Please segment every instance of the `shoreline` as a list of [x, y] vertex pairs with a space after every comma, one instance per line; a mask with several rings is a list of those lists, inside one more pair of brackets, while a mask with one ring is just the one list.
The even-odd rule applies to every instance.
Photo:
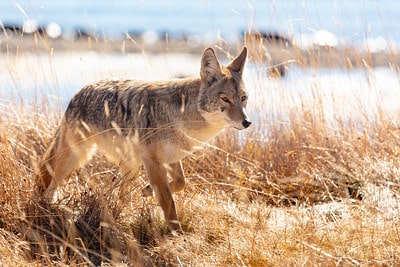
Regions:
[[178, 53], [200, 55], [206, 47], [215, 47], [218, 53], [234, 54], [245, 44], [249, 49], [249, 59], [260, 64], [266, 64], [270, 66], [283, 66], [294, 63], [304, 68], [313, 67], [340, 68], [348, 69], [378, 67], [385, 66], [395, 68], [400, 64], [400, 53], [396, 52], [392, 49], [388, 51], [372, 52], [354, 47], [341, 47], [315, 46], [309, 49], [304, 49], [291, 44], [279, 42], [271, 42], [256, 36], [243, 38], [245, 40], [239, 40], [235, 43], [228, 43], [223, 40], [212, 43], [195, 42], [184, 38], [178, 39], [166, 38], [151, 42], [146, 41], [140, 36], [130, 36], [126, 38], [116, 39], [108, 39], [89, 36], [68, 39], [64, 38], [52, 39], [39, 34], [23, 35], [10, 34], [6, 35], [0, 35], [0, 53], [3, 55], [16, 55], [22, 53], [47, 53], [52, 54], [64, 51], [95, 52], [99, 53], [118, 54], [136, 53], [153, 54]]

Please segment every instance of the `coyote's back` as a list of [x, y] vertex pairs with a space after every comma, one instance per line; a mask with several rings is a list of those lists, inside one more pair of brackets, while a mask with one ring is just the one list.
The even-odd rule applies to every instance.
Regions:
[[[61, 181], [70, 175], [72, 171], [84, 165], [96, 150], [103, 154], [111, 161], [119, 166], [121, 175], [127, 180], [131, 180], [137, 173], [139, 166], [143, 163], [151, 186], [144, 190], [148, 193], [154, 191], [171, 229], [181, 231], [171, 193], [182, 189], [185, 184], [184, 176], [180, 160], [199, 147], [226, 127], [241, 129], [247, 128], [251, 123], [247, 118], [245, 111], [247, 95], [242, 79], [242, 75], [247, 53], [246, 47], [227, 67], [221, 67], [213, 51], [210, 47], [202, 54], [200, 78], [190, 78], [179, 80], [152, 82], [129, 80], [107, 80], [87, 85], [71, 99], [59, 128], [41, 162], [37, 185], [38, 192], [50, 198]], [[172, 178], [172, 182], [168, 183], [167, 174]]]

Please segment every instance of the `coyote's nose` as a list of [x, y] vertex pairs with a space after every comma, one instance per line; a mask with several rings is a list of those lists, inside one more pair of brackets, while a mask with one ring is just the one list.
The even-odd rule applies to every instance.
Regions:
[[242, 121], [242, 124], [244, 128], [248, 128], [251, 124], [253, 122], [251, 122], [246, 119]]

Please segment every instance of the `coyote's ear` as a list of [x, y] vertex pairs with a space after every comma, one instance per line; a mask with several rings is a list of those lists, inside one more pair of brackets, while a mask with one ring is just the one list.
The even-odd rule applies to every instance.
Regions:
[[243, 72], [243, 71], [247, 56], [247, 47], [244, 47], [239, 55], [235, 58], [232, 61], [232, 62], [226, 67], [232, 71], [238, 72], [241, 76]]
[[214, 50], [211, 48], [209, 48], [204, 51], [201, 61], [201, 68], [200, 75], [202, 80], [207, 82], [210, 85], [218, 80], [222, 77], [221, 67], [216, 56]]

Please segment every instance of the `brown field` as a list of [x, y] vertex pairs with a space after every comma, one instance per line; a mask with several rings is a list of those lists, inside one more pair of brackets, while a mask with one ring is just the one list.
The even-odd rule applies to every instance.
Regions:
[[[185, 235], [173, 236], [168, 233], [161, 211], [153, 198], [142, 198], [141, 191], [146, 183], [142, 173], [136, 182], [128, 203], [117, 199], [120, 180], [117, 168], [97, 156], [84, 168], [74, 173], [59, 190], [59, 202], [48, 204], [33, 196], [34, 178], [38, 171], [38, 162], [56, 129], [62, 113], [46, 104], [46, 98], [38, 106], [2, 99], [0, 106], [0, 266], [86, 266], [90, 265], [165, 266], [356, 266], [364, 265], [393, 266], [400, 265], [400, 131], [397, 125], [398, 117], [388, 117], [378, 102], [375, 120], [363, 115], [344, 121], [338, 112], [334, 128], [325, 119], [326, 110], [316, 93], [306, 104], [292, 105], [287, 101], [276, 107], [273, 121], [268, 121], [260, 107], [258, 120], [244, 133], [228, 129], [202, 151], [185, 159], [184, 163], [188, 184], [184, 191], [174, 195]], [[371, 70], [369, 65], [360, 59], [360, 64], [351, 67]], [[279, 121], [281, 111], [286, 115], [286, 121]], [[2, 52], [11, 53], [13, 57], [22, 57], [17, 52]], [[289, 99], [295, 97], [289, 93], [283, 95]], [[316, 81], [316, 90], [322, 89]], [[350, 112], [359, 113], [354, 107]]]

